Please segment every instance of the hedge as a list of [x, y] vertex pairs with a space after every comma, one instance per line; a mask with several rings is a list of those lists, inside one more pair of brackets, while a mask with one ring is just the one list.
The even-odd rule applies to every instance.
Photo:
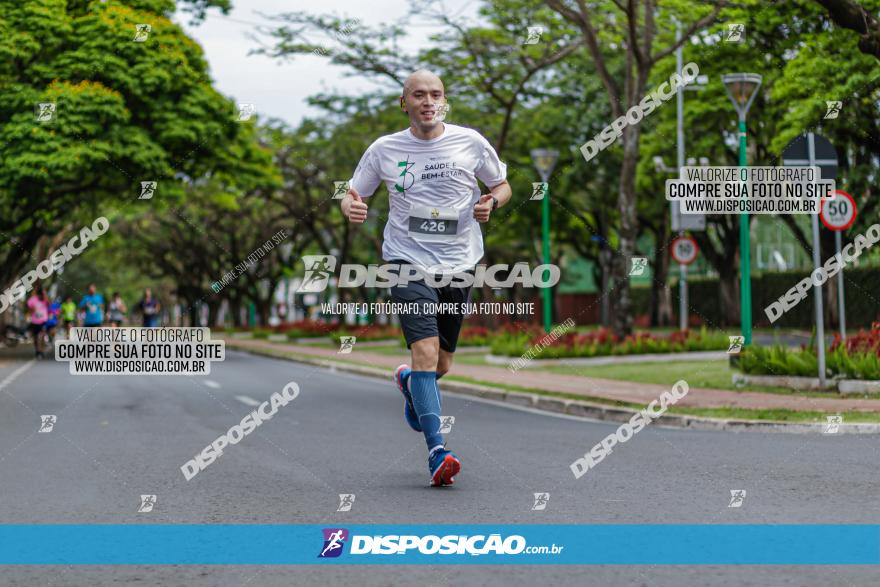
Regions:
[[[880, 268], [876, 267], [845, 268], [844, 277], [847, 328], [869, 328], [872, 322], [880, 320]], [[751, 284], [753, 317], [755, 326], [771, 326], [763, 310], [810, 273], [803, 270], [753, 275]], [[719, 278], [689, 278], [688, 283], [688, 301], [692, 314], [702, 316], [703, 323], [717, 327], [724, 323], [721, 305], [719, 301]], [[773, 327], [812, 329], [816, 323], [812, 289], [810, 295], [772, 324]], [[650, 314], [650, 287], [635, 287], [631, 289], [635, 315]], [[677, 284], [673, 290], [673, 303], [674, 323], [677, 323], [679, 292]], [[835, 288], [837, 281], [836, 275], [832, 281]], [[827, 307], [827, 295], [824, 300]]]
[[712, 332], [705, 328], [699, 331], [675, 332], [663, 337], [646, 332], [639, 332], [621, 339], [604, 328], [584, 333], [578, 332], [568, 332], [555, 339], [546, 333], [540, 327], [534, 326], [518, 332], [508, 330], [496, 332], [488, 341], [493, 355], [502, 356], [520, 356], [531, 348], [542, 358], [549, 359], [656, 353], [668, 353], [715, 350], [726, 350], [729, 345], [729, 337], [724, 333]]

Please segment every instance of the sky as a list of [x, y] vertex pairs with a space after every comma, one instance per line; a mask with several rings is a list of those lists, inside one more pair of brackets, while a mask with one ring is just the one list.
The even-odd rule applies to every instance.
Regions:
[[[306, 103], [307, 97], [321, 92], [336, 91], [354, 94], [375, 90], [382, 86], [361, 76], [344, 76], [350, 69], [330, 65], [328, 59], [316, 56], [297, 56], [294, 60], [283, 61], [259, 55], [247, 55], [259, 44], [248, 37], [261, 25], [271, 24], [267, 16], [286, 12], [307, 11], [357, 19], [367, 25], [375, 25], [385, 20], [396, 20], [407, 13], [412, 2], [401, 0], [325, 0], [319, 3], [312, 0], [233, 0], [233, 8], [227, 16], [214, 9], [209, 11], [205, 20], [197, 26], [188, 25], [188, 14], [177, 14], [174, 19], [204, 48], [216, 89], [240, 103], [253, 103], [259, 116], [279, 118], [292, 125], [298, 124], [305, 116], [315, 115], [320, 112]], [[412, 35], [400, 46], [408, 52], [416, 52], [428, 37], [440, 28], [425, 18], [417, 19]], [[476, 15], [476, 3], [471, 0], [446, 0], [433, 6], [443, 5], [447, 14]], [[317, 34], [313, 39], [320, 43], [321, 37]]]

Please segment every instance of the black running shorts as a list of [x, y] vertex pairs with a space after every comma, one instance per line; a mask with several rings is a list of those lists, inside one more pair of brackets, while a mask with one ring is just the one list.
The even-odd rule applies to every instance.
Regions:
[[[455, 351], [464, 316], [464, 312], [452, 312], [433, 313], [429, 311], [439, 304], [455, 304], [462, 305], [469, 302], [471, 287], [455, 287], [451, 285], [440, 287], [432, 287], [426, 284], [424, 280], [410, 281], [405, 286], [395, 286], [390, 288], [392, 304], [405, 304], [409, 311], [397, 314], [408, 348], [414, 343], [425, 338], [439, 337], [439, 345], [441, 349], [450, 353]], [[401, 261], [393, 261], [401, 265], [407, 264]]]

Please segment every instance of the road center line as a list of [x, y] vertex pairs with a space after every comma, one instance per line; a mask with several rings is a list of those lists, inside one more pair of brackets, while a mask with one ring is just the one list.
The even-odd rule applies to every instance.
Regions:
[[262, 402], [260, 402], [248, 396], [240, 395], [236, 395], [235, 399], [246, 405], [254, 407], [261, 405]]
[[207, 386], [215, 389], [219, 389], [221, 386], [218, 382], [208, 379], [207, 379], [202, 382]]
[[11, 373], [0, 383], [0, 391], [4, 390], [7, 386], [19, 376], [33, 366], [36, 362], [33, 358]]

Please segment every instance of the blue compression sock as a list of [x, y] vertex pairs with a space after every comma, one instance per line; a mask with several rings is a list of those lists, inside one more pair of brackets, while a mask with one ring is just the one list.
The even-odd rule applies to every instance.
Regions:
[[[409, 389], [408, 385], [409, 379], [412, 373], [412, 370], [409, 370], [406, 374], [402, 376], [402, 378], [404, 385], [407, 389]], [[438, 372], [436, 373], [435, 374], [437, 380], [438, 380], [444, 375]]]
[[[438, 401], [440, 408], [440, 413], [442, 413], [442, 396], [439, 392], [439, 382], [438, 384]], [[439, 381], [439, 379], [444, 375], [438, 372], [437, 374], [436, 372], [436, 380]]]
[[444, 443], [439, 430], [441, 425], [440, 416], [440, 407], [439, 390], [435, 371], [412, 371], [409, 384], [415, 411], [418, 417], [429, 450]]

